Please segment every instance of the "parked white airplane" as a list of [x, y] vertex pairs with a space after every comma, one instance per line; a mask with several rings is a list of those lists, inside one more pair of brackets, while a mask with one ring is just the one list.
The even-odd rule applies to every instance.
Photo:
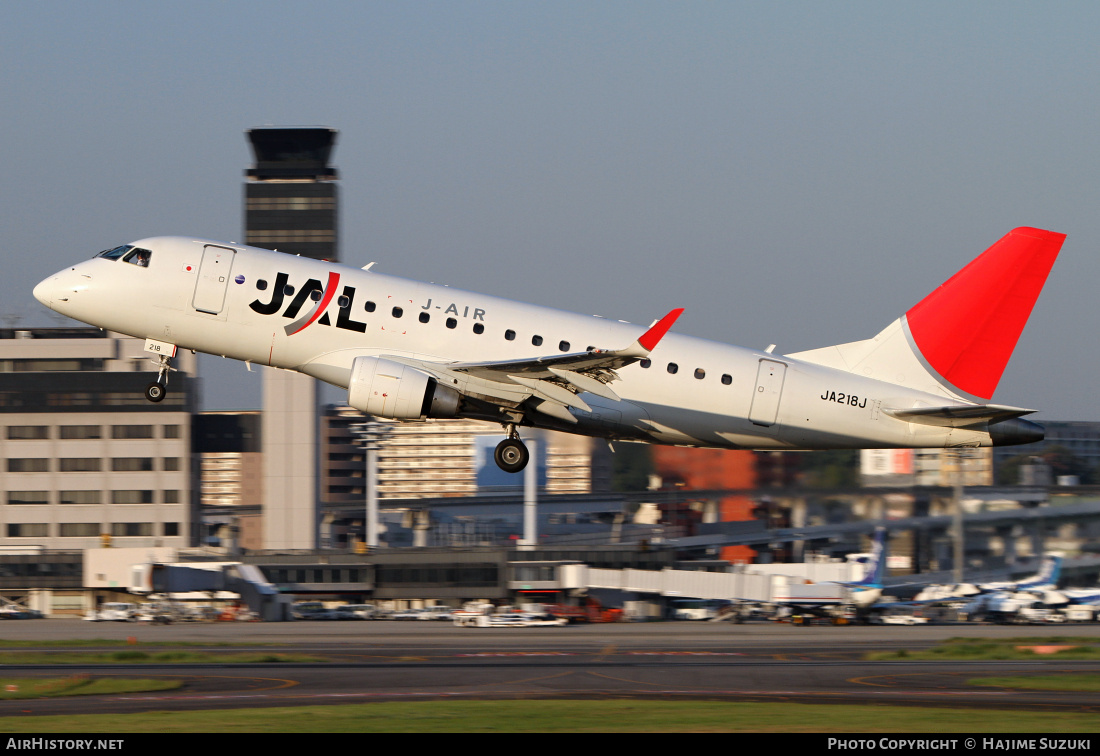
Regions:
[[1018, 418], [1033, 411], [988, 403], [1065, 237], [1061, 233], [1018, 227], [872, 339], [783, 356], [684, 336], [665, 336], [683, 310], [673, 310], [649, 329], [429, 284], [237, 244], [182, 237], [149, 238], [110, 249], [47, 278], [34, 289], [35, 298], [58, 312], [100, 327], [148, 340], [145, 348], [160, 357], [158, 380], [145, 391], [150, 402], [164, 398], [171, 358], [178, 347], [301, 372], [348, 390], [348, 404], [370, 415], [407, 420], [463, 416], [502, 423], [509, 435], [496, 449], [496, 462], [506, 471], [519, 472], [529, 459], [516, 427], [533, 426], [615, 439], [707, 447], [754, 449], [799, 449], [983, 446], [1027, 443], [1043, 439], [1042, 427]]
[[1060, 581], [1063, 562], [1063, 556], [1059, 553], [1046, 553], [1042, 559], [1039, 572], [1034, 575], [1015, 581], [983, 583], [976, 586], [980, 593], [1004, 591], [1023, 591], [1030, 590], [1043, 591], [1056, 590]]
[[1017, 581], [1009, 581], [975, 584], [971, 583], [949, 584], [943, 585], [937, 584], [929, 585], [916, 595], [911, 603], [945, 603], [961, 599], [999, 594], [1008, 594], [1024, 591], [1036, 591], [1040, 593], [1056, 590], [1061, 577], [1063, 557], [1056, 553], [1046, 553], [1043, 558], [1039, 570], [1036, 574]]

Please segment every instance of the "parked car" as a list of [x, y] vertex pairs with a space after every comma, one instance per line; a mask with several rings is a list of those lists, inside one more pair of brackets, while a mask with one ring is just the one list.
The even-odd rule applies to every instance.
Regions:
[[442, 620], [449, 621], [453, 619], [453, 611], [450, 606], [440, 605], [424, 608], [420, 613], [417, 619], [424, 620]]
[[394, 620], [413, 620], [420, 619], [423, 610], [415, 609], [407, 609], [409, 610], [396, 611], [389, 614], [387, 618]]
[[340, 608], [345, 611], [354, 614], [356, 619], [364, 620], [375, 619], [378, 614], [377, 608], [372, 604], [347, 604]]

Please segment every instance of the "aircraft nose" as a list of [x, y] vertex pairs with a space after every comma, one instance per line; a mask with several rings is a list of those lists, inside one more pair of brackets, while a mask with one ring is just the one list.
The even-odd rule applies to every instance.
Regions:
[[40, 282], [33, 290], [33, 295], [39, 302], [56, 311], [61, 312], [68, 307], [73, 297], [84, 291], [89, 287], [91, 276], [78, 268], [72, 268], [56, 273]]
[[51, 276], [39, 283], [35, 286], [32, 293], [36, 300], [53, 310], [53, 300], [56, 289], [56, 276]]

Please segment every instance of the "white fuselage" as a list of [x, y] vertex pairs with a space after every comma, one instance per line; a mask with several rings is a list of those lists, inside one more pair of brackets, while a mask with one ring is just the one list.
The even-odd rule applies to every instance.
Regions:
[[[633, 342], [645, 329], [637, 325], [592, 317], [245, 246], [180, 237], [158, 237], [133, 243], [153, 252], [147, 267], [99, 257], [75, 265], [40, 283], [34, 295], [60, 313], [110, 330], [261, 365], [299, 371], [347, 388], [354, 359], [365, 355], [403, 358], [427, 365], [531, 359], [589, 349], [616, 350]], [[581, 393], [592, 412], [571, 408], [576, 425], [532, 411], [526, 414], [528, 424], [597, 436], [707, 447], [782, 449], [990, 446], [990, 435], [983, 430], [915, 424], [884, 414], [883, 408], [934, 406], [960, 401], [792, 358], [669, 333], [652, 351], [648, 360], [623, 367], [611, 385], [622, 401]]]

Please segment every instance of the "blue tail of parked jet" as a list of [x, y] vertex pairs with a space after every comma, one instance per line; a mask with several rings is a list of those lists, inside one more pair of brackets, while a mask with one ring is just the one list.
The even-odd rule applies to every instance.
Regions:
[[1020, 589], [1051, 587], [1057, 587], [1062, 566], [1062, 557], [1054, 554], [1046, 554], [1044, 558], [1040, 571], [1037, 575], [1024, 581], [1019, 582], [1016, 587]]
[[880, 527], [875, 530], [871, 554], [868, 559], [866, 572], [861, 580], [845, 584], [852, 588], [861, 589], [879, 589], [883, 587], [887, 558], [887, 533], [885, 528]]

